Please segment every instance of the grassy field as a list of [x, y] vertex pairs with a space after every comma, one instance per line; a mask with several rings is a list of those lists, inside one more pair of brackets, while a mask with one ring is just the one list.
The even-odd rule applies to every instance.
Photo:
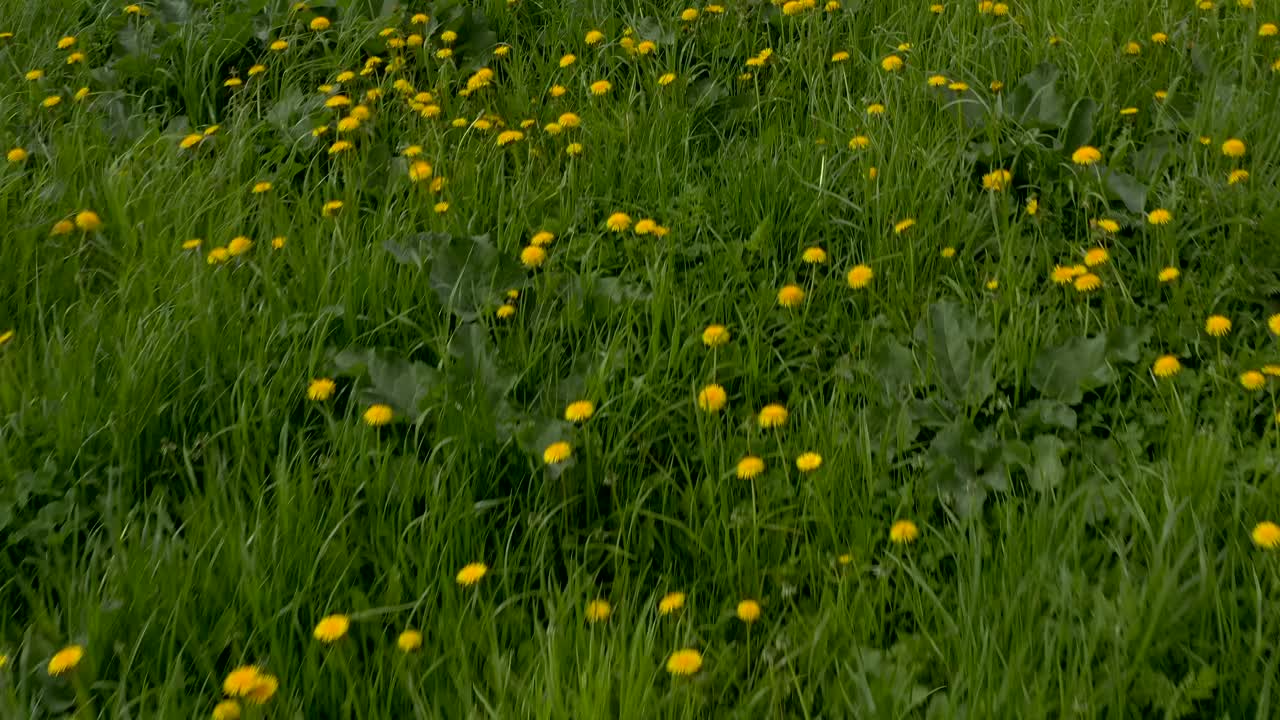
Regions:
[[427, 3], [164, 0], [139, 4], [0, 2], [0, 559], [0, 715], [7, 718], [1277, 718], [1280, 708], [1280, 118], [1280, 8], [1271, 0], [916, 2], [732, 0], [694, 7], [648, 0], [441, 0]]

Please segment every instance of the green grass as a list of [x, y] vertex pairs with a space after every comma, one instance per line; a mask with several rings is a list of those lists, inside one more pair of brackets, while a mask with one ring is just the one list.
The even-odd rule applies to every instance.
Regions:
[[[280, 681], [274, 697], [245, 717], [859, 717], [1274, 717], [1280, 704], [1280, 555], [1250, 538], [1259, 522], [1280, 520], [1280, 378], [1246, 390], [1241, 375], [1280, 362], [1280, 37], [1259, 36], [1275, 5], [1028, 1], [997, 17], [969, 4], [850, 2], [831, 12], [733, 0], [687, 24], [678, 5], [649, 2], [320, 3], [163, 1], [134, 16], [113, 4], [1, 2], [0, 145], [29, 153], [0, 167], [0, 333], [0, 462], [0, 709], [5, 717], [209, 717], [233, 668], [254, 663]], [[344, 111], [323, 106], [338, 91], [370, 109], [346, 153], [328, 154]], [[1106, 247], [1093, 293], [1053, 284], [1050, 272]], [[312, 637], [317, 621], [336, 612], [352, 619], [347, 636], [328, 646]], [[521, 267], [521, 250], [540, 229], [556, 234], [539, 269]], [[616, 211], [669, 228], [666, 236], [607, 230]], [[704, 653], [696, 675], [670, 676], [666, 658], [683, 647]], [[51, 677], [48, 660], [67, 644], [85, 651], [76, 669]], [[695, 397], [713, 381], [729, 395], [722, 412], [700, 412]], [[50, 234], [84, 208], [101, 216], [101, 229]], [[760, 429], [756, 413], [772, 402], [790, 411], [783, 428]], [[383, 28], [426, 35], [424, 47], [389, 48]], [[206, 258], [239, 235], [254, 246], [218, 265]], [[889, 526], [907, 518], [921, 530], [912, 544], [891, 543]], [[476, 586], [460, 587], [454, 575], [472, 561], [490, 568]], [[427, 160], [443, 187], [408, 179], [410, 161]], [[586, 423], [565, 422], [565, 406], [583, 398], [596, 404]], [[731, 341], [709, 350], [700, 337], [708, 324], [726, 324]], [[379, 402], [393, 408], [391, 424], [369, 428], [361, 416]], [[807, 293], [798, 308], [779, 308], [777, 291], [793, 282]], [[569, 462], [547, 466], [542, 452], [556, 440], [572, 446]], [[492, 86], [458, 96], [478, 67], [494, 69]], [[407, 627], [424, 633], [421, 650], [403, 654], [395, 639]], [[1180, 358], [1181, 373], [1157, 379], [1152, 363], [1166, 353]], [[862, 262], [875, 272], [867, 288], [851, 289], [845, 273]], [[660, 615], [658, 601], [671, 590], [688, 594], [678, 613]], [[334, 378], [333, 398], [308, 401], [310, 381]], [[586, 606], [599, 597], [612, 605], [607, 621], [587, 622]], [[754, 480], [734, 476], [748, 454], [767, 466]], [[1099, 147], [1099, 165], [1072, 164], [1078, 145]], [[821, 468], [802, 474], [794, 459], [807, 450], [822, 455]], [[625, 29], [657, 49], [642, 56], [623, 47]], [[444, 30], [458, 33], [453, 59], [436, 59]], [[496, 135], [528, 120], [523, 139], [499, 148]], [[1225, 338], [1206, 334], [1211, 313], [1232, 319]], [[581, 116], [581, 128], [545, 131], [565, 111]], [[1005, 190], [983, 190], [984, 174], [1010, 170]], [[763, 608], [751, 625], [734, 615], [744, 598]], [[415, 109], [397, 79], [433, 96]], [[1228, 137], [1245, 141], [1242, 159], [1220, 151]], [[896, 51], [906, 66], [887, 73], [880, 61]], [[827, 263], [802, 262], [809, 247], [823, 247]], [[1157, 207], [1173, 213], [1167, 226], [1147, 222]], [[188, 150], [182, 138], [219, 127]], [[969, 89], [929, 86], [933, 74]], [[497, 317], [510, 289], [514, 316]], [[1090, 221], [1116, 220], [1114, 236]]]

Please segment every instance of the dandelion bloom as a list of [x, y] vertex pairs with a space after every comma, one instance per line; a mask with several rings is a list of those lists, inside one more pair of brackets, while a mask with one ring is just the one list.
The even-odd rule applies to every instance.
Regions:
[[466, 565], [456, 574], [456, 581], [460, 586], [467, 587], [477, 584], [487, 573], [488, 569], [486, 564], [482, 562], [474, 562]]
[[848, 61], [850, 58], [850, 53], [846, 51], [838, 51], [833, 53], [830, 59], [831, 63], [840, 63]]
[[308, 386], [307, 391], [307, 396], [310, 401], [324, 401], [329, 399], [333, 394], [336, 388], [336, 384], [332, 379], [326, 378], [319, 378], [311, 381]]
[[700, 390], [697, 397], [698, 407], [707, 412], [717, 412], [723, 408], [727, 401], [727, 394], [723, 387], [717, 384], [709, 384]]
[[543, 453], [543, 459], [546, 464], [550, 465], [554, 465], [562, 463], [568, 460], [572, 454], [572, 449], [569, 443], [564, 441], [558, 441], [552, 443], [546, 447]]
[[665, 86], [669, 85], [676, 80], [677, 76], [676, 73], [668, 72], [660, 75], [657, 81], [660, 86]]
[[76, 227], [83, 231], [88, 232], [99, 230], [103, 224], [99, 216], [93, 210], [83, 210], [76, 214], [74, 221]]
[[583, 154], [584, 147], [581, 143], [576, 142], [568, 144], [565, 149], [566, 156], [577, 157]]
[[920, 532], [918, 526], [910, 520], [903, 519], [894, 522], [890, 529], [889, 537], [892, 542], [896, 544], [908, 544], [914, 542], [919, 536]]
[[1250, 370], [1241, 374], [1239, 378], [1240, 384], [1246, 389], [1252, 391], [1260, 390], [1265, 386], [1266, 378], [1264, 374], [1256, 370]]
[[870, 116], [876, 116], [884, 114], [886, 107], [881, 103], [873, 103], [866, 108], [866, 113]]
[[895, 54], [890, 54], [882, 59], [880, 64], [883, 70], [887, 72], [894, 72], [899, 70], [903, 67], [904, 63], [901, 57]]
[[1268, 327], [1271, 333], [1280, 337], [1280, 313], [1271, 315], [1268, 320]]
[[278, 250], [283, 248], [285, 246], [287, 238], [284, 236], [276, 236], [271, 239], [271, 244], [273, 248]]
[[1223, 155], [1232, 158], [1238, 158], [1243, 157], [1246, 153], [1246, 146], [1244, 142], [1236, 138], [1231, 138], [1222, 143], [1221, 150]]
[[214, 265], [223, 263], [230, 259], [230, 254], [226, 246], [213, 248], [207, 255], [206, 260], [209, 265]]
[[1214, 337], [1224, 337], [1232, 330], [1232, 323], [1230, 319], [1221, 315], [1213, 315], [1206, 319], [1205, 328], [1205, 332]]
[[1237, 169], [1230, 172], [1228, 176], [1228, 184], [1233, 185], [1245, 182], [1249, 179], [1250, 174], [1247, 170]]
[[728, 330], [725, 326], [717, 324], [707, 325], [702, 334], [702, 342], [708, 347], [712, 348], [722, 346], [729, 342], [730, 338], [730, 334]]
[[952, 246], [947, 246], [941, 249], [940, 256], [945, 259], [950, 259], [955, 257], [956, 253], [956, 248]]
[[686, 601], [686, 595], [682, 592], [669, 592], [661, 598], [658, 607], [660, 615], [669, 615], [683, 608]]
[[580, 116], [572, 112], [565, 112], [558, 116], [556, 123], [565, 129], [575, 129], [581, 126], [581, 120]]
[[999, 169], [994, 171], [984, 174], [982, 181], [983, 188], [988, 191], [997, 192], [1002, 191], [1008, 188], [1012, 179], [1012, 175], [1009, 170]]
[[259, 682], [260, 674], [259, 670], [256, 666], [244, 665], [233, 669], [226, 677], [222, 686], [224, 694], [233, 697], [241, 697], [247, 695], [252, 688]]
[[767, 429], [784, 426], [789, 416], [788, 411], [782, 404], [767, 404], [758, 414], [758, 424], [760, 428]]
[[1119, 223], [1112, 219], [1101, 219], [1094, 224], [1100, 229], [1109, 234], [1113, 234], [1119, 231]]
[[610, 603], [604, 599], [595, 599], [588, 603], [585, 612], [585, 616], [588, 622], [595, 623], [607, 620], [611, 613], [612, 609]]
[[1150, 224], [1159, 226], [1168, 224], [1173, 219], [1170, 210], [1159, 208], [1152, 211], [1148, 214], [1147, 219]]
[[413, 652], [421, 648], [423, 641], [423, 634], [419, 631], [410, 629], [400, 633], [397, 639], [397, 646], [402, 652], [407, 653]]
[[602, 96], [608, 93], [612, 88], [612, 83], [607, 80], [598, 80], [590, 84], [590, 90], [593, 95], [598, 96]]
[[864, 149], [870, 146], [870, 138], [864, 135], [854, 136], [849, 142], [848, 146], [851, 150]]
[[535, 269], [541, 266], [545, 261], [547, 257], [547, 251], [542, 247], [532, 245], [522, 248], [520, 255], [520, 261], [526, 268]]
[[591, 418], [594, 413], [595, 408], [594, 403], [589, 400], [579, 400], [571, 403], [567, 406], [564, 412], [564, 416], [565, 420], [576, 423], [585, 421]]
[[932, 75], [927, 80], [927, 85], [930, 87], [942, 87], [947, 85], [949, 81], [948, 78], [942, 75]]
[[1101, 278], [1096, 274], [1085, 272], [1074, 279], [1074, 287], [1078, 292], [1085, 293], [1091, 292], [1101, 287], [1102, 283]]
[[895, 234], [901, 234], [915, 225], [916, 221], [912, 218], [905, 218], [895, 223], [893, 230]]
[[570, 53], [562, 56], [559, 61], [559, 67], [564, 68], [568, 67], [576, 62], [576, 55]]
[[47, 665], [47, 671], [50, 676], [58, 676], [64, 673], [75, 669], [82, 660], [84, 653], [83, 648], [78, 645], [69, 645], [60, 650], [52, 656]]
[[418, 160], [410, 164], [408, 170], [408, 176], [411, 181], [418, 182], [428, 179], [432, 176], [433, 168], [431, 164], [425, 161]]
[[251, 191], [254, 194], [262, 194], [268, 192], [272, 189], [272, 183], [270, 182], [263, 181], [254, 184]]
[[615, 212], [609, 216], [606, 222], [606, 227], [613, 232], [623, 232], [629, 229], [632, 224], [632, 220], [630, 216], [622, 212]]
[[604, 33], [598, 30], [593, 29], [587, 33], [584, 38], [584, 42], [589, 46], [594, 46], [602, 43], [605, 39]]
[[260, 674], [255, 683], [248, 691], [245, 695], [246, 699], [250, 702], [257, 705], [265, 704], [276, 692], [279, 686], [279, 682], [275, 675], [268, 674]]
[[230, 241], [227, 246], [228, 253], [232, 256], [240, 255], [246, 253], [252, 246], [252, 240], [244, 236], [237, 236]]
[[1180, 276], [1180, 271], [1177, 267], [1169, 266], [1162, 269], [1158, 274], [1158, 281], [1162, 283], [1168, 283], [1177, 280]]
[[1274, 23], [1265, 23], [1258, 29], [1258, 37], [1273, 37], [1280, 33], [1280, 26]]
[[212, 715], [213, 720], [239, 720], [241, 717], [241, 705], [235, 700], [228, 700], [220, 701], [214, 708]]
[[777, 300], [778, 304], [785, 308], [793, 308], [799, 306], [803, 301], [805, 297], [805, 291], [797, 285], [786, 285], [777, 292]]
[[1150, 39], [1154, 44], [1163, 45], [1167, 44], [1168, 40], [1168, 35], [1163, 32], [1157, 32], [1151, 35]]
[[1159, 378], [1169, 378], [1181, 371], [1182, 366], [1178, 358], [1172, 355], [1165, 355], [1158, 358], [1154, 363], [1152, 369], [1153, 373]]
[[274, 52], [281, 52], [287, 49], [289, 45], [288, 41], [282, 39], [278, 39], [270, 44], [269, 49]]
[[313, 630], [313, 634], [316, 639], [324, 643], [332, 643], [344, 637], [349, 629], [350, 621], [346, 615], [335, 614], [327, 616], [320, 620]]
[[821, 264], [826, 262], [828, 257], [826, 251], [820, 247], [809, 247], [804, 250], [802, 257], [803, 262], [810, 264]]
[[520, 141], [524, 138], [524, 133], [519, 130], [508, 130], [500, 133], [497, 137], [497, 144], [501, 147]]
[[847, 278], [847, 282], [850, 287], [854, 289], [861, 289], [866, 287], [874, 277], [872, 269], [867, 265], [863, 264], [859, 264], [848, 271]]
[[1099, 150], [1095, 147], [1086, 145], [1080, 147], [1073, 152], [1071, 158], [1073, 162], [1078, 165], [1085, 166], [1092, 165], [1100, 161], [1102, 156]]
[[502, 304], [496, 311], [496, 317], [501, 320], [507, 319], [513, 316], [516, 312], [515, 306], [508, 304]]
[[751, 479], [761, 474], [765, 470], [765, 465], [762, 459], [754, 456], [748, 456], [743, 458], [737, 463], [735, 471], [737, 478], [742, 479]]
[[682, 649], [672, 653], [667, 660], [666, 669], [671, 675], [688, 676], [698, 672], [702, 665], [702, 655], [697, 649]]
[[335, 155], [349, 150], [354, 146], [351, 142], [344, 140], [340, 140], [335, 142], [329, 147], [328, 152], [329, 155]]
[[1264, 521], [1257, 524], [1251, 532], [1251, 538], [1256, 547], [1268, 550], [1275, 550], [1280, 548], [1280, 525], [1270, 521]]
[[1056, 265], [1051, 274], [1051, 279], [1055, 284], [1062, 285], [1070, 285], [1077, 276], [1074, 266], [1068, 266]]
[[[3, 346], [12, 340], [15, 335], [15, 330], [10, 329], [1, 333], [0, 334], [0, 346]], [[0, 663], [0, 668], [3, 668], [3, 663]]]
[[379, 427], [388, 424], [393, 418], [394, 413], [391, 407], [385, 404], [373, 404], [363, 413], [363, 419], [366, 424], [372, 427]]
[[57, 95], [51, 95], [42, 100], [41, 105], [46, 108], [51, 108], [61, 104], [62, 98]]
[[761, 617], [761, 607], [758, 602], [752, 599], [746, 599], [739, 602], [736, 608], [736, 616], [743, 622], [749, 624], [756, 622]]
[[7, 152], [6, 157], [7, 161], [12, 164], [16, 164], [24, 162], [29, 157], [29, 153], [24, 148], [16, 147]]
[[801, 472], [811, 472], [817, 470], [822, 464], [823, 460], [820, 454], [813, 452], [804, 452], [796, 458], [795, 462], [797, 469]]
[[322, 31], [328, 29], [331, 23], [326, 17], [318, 16], [310, 21], [309, 26], [312, 31]]
[[1095, 267], [1106, 263], [1110, 260], [1109, 252], [1104, 248], [1099, 247], [1088, 250], [1085, 256], [1085, 265], [1089, 267]]

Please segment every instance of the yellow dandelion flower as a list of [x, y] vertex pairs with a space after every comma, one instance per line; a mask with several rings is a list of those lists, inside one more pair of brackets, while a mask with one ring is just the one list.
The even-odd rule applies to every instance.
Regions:
[[930, 87], [942, 87], [948, 85], [949, 79], [942, 75], [932, 75], [927, 80], [927, 85]]
[[1118, 222], [1112, 219], [1102, 219], [1095, 223], [1096, 227], [1102, 230], [1108, 234], [1114, 234], [1119, 231], [1119, 226]]
[[334, 614], [322, 618], [314, 628], [313, 635], [317, 640], [327, 644], [335, 642], [345, 636], [350, 626], [350, 621], [348, 616], [340, 614]]
[[260, 672], [256, 666], [244, 665], [233, 669], [226, 677], [222, 686], [224, 694], [231, 697], [245, 697], [253, 687], [259, 682]]
[[588, 400], [579, 400], [571, 403], [567, 406], [564, 412], [564, 420], [576, 423], [584, 422], [593, 416], [595, 410], [595, 406], [593, 402]]
[[901, 234], [915, 225], [916, 221], [912, 218], [905, 218], [895, 223], [893, 230], [895, 234]]
[[1169, 266], [1160, 270], [1157, 277], [1159, 282], [1164, 283], [1169, 283], [1177, 280], [1180, 276], [1180, 271], [1177, 267]]
[[1274, 37], [1280, 34], [1280, 27], [1275, 23], [1265, 23], [1259, 27], [1258, 33], [1258, 37]]
[[780, 289], [777, 294], [777, 301], [780, 306], [788, 309], [797, 307], [804, 301], [805, 295], [805, 291], [797, 285], [789, 284]]
[[702, 341], [707, 347], [712, 348], [723, 346], [729, 342], [730, 338], [730, 332], [725, 326], [718, 324], [707, 325], [702, 334]]
[[6, 158], [9, 163], [14, 164], [18, 164], [28, 160], [29, 154], [24, 148], [18, 147], [14, 147], [6, 153]]
[[329, 147], [328, 152], [329, 155], [336, 155], [349, 150], [354, 147], [351, 142], [344, 140], [340, 140], [335, 142]]
[[726, 405], [727, 399], [727, 394], [723, 387], [717, 384], [710, 384], [703, 387], [699, 392], [697, 396], [697, 403], [700, 409], [707, 412], [718, 412]]
[[873, 103], [867, 106], [866, 111], [867, 115], [872, 116], [878, 116], [884, 114], [886, 109], [882, 103]]
[[1268, 550], [1273, 550], [1280, 549], [1280, 525], [1270, 521], [1264, 521], [1257, 524], [1251, 532], [1251, 538], [1256, 547]]
[[236, 236], [228, 243], [227, 248], [228, 253], [232, 256], [237, 256], [245, 253], [251, 248], [253, 244], [251, 239], [245, 236]]
[[363, 419], [366, 424], [372, 427], [378, 427], [386, 425], [393, 419], [394, 413], [391, 407], [385, 404], [375, 404], [367, 408], [363, 415]]
[[941, 249], [940, 256], [945, 259], [950, 259], [955, 257], [956, 253], [956, 248], [952, 246], [947, 246]]
[[86, 232], [90, 232], [98, 230], [103, 226], [101, 219], [94, 211], [85, 209], [79, 212], [74, 218], [75, 226], [79, 229]]
[[668, 592], [660, 599], [658, 607], [660, 615], [669, 615], [683, 608], [686, 601], [686, 596], [684, 592]]
[[214, 708], [212, 715], [213, 720], [239, 720], [241, 717], [241, 706], [237, 701], [228, 699], [219, 702]]
[[1165, 355], [1160, 357], [1153, 363], [1152, 370], [1153, 374], [1159, 378], [1169, 378], [1181, 371], [1182, 365], [1177, 357], [1172, 355]]
[[1150, 224], [1159, 226], [1169, 224], [1172, 220], [1172, 214], [1168, 209], [1159, 208], [1152, 211], [1148, 214], [1147, 219]]
[[677, 76], [675, 72], [668, 72], [660, 75], [657, 81], [660, 86], [665, 86], [669, 85], [676, 80]]
[[1250, 370], [1241, 374], [1239, 378], [1240, 383], [1246, 390], [1254, 391], [1262, 389], [1266, 383], [1266, 378], [1264, 374], [1256, 370]]
[[287, 239], [285, 236], [276, 236], [271, 239], [271, 244], [273, 248], [278, 250], [283, 248], [285, 246]]
[[572, 454], [572, 448], [568, 442], [560, 441], [552, 443], [545, 448], [543, 455], [544, 462], [549, 465], [554, 465], [562, 463], [568, 460]]
[[1081, 293], [1087, 293], [1092, 292], [1101, 287], [1102, 283], [1101, 279], [1097, 274], [1087, 272], [1076, 277], [1074, 281], [1074, 288]]
[[458, 571], [455, 579], [458, 585], [465, 587], [469, 587], [474, 585], [480, 581], [488, 572], [488, 566], [482, 562], [474, 562], [466, 565]]
[[608, 93], [612, 88], [612, 83], [607, 80], [598, 80], [590, 84], [590, 92], [596, 96], [602, 96]]
[[632, 224], [632, 220], [630, 216], [622, 212], [615, 212], [608, 217], [606, 221], [606, 225], [608, 229], [614, 232], [624, 232], [630, 228]]
[[887, 72], [894, 72], [899, 70], [903, 67], [904, 63], [901, 57], [895, 54], [890, 54], [882, 59], [880, 64], [883, 70]]
[[1009, 186], [1013, 177], [1009, 170], [999, 169], [985, 174], [982, 179], [982, 184], [985, 191], [998, 192], [1006, 190]]
[[397, 638], [397, 646], [402, 653], [410, 653], [419, 650], [423, 643], [423, 636], [421, 632], [417, 630], [410, 629], [401, 632]]
[[312, 401], [324, 401], [330, 399], [336, 390], [336, 384], [331, 378], [318, 378], [312, 380], [309, 384], [307, 390], [307, 398]]
[[838, 51], [833, 53], [830, 60], [833, 63], [842, 63], [848, 61], [850, 58], [850, 53], [846, 51]]
[[1135, 56], [1140, 54], [1142, 49], [1141, 44], [1135, 41], [1129, 41], [1124, 46], [1123, 50], [1126, 55]]
[[416, 182], [420, 182], [431, 178], [433, 171], [432, 165], [428, 162], [419, 160], [410, 164], [408, 170], [408, 176], [411, 181]]
[[774, 403], [766, 405], [758, 414], [758, 424], [760, 428], [767, 429], [781, 427], [786, 423], [789, 415], [788, 411], [783, 405]]
[[279, 682], [275, 675], [267, 674], [260, 674], [255, 683], [244, 696], [250, 702], [257, 705], [265, 704], [278, 690]]
[[1077, 276], [1074, 267], [1068, 266], [1056, 265], [1051, 273], [1051, 279], [1055, 284], [1062, 285], [1067, 285], [1072, 283]]
[[252, 187], [251, 192], [254, 194], [262, 194], [270, 191], [273, 187], [271, 182], [265, 181], [255, 183]]
[[850, 269], [847, 274], [847, 282], [850, 287], [854, 289], [862, 289], [868, 286], [874, 277], [874, 272], [867, 264], [859, 264]]
[[1221, 150], [1224, 156], [1232, 158], [1239, 158], [1245, 156], [1247, 149], [1245, 144], [1242, 140], [1235, 138], [1230, 138], [1222, 143]]
[[588, 622], [593, 623], [597, 623], [607, 620], [611, 614], [612, 608], [609, 602], [604, 599], [595, 599], [588, 603], [585, 612], [585, 616]]
[[502, 304], [496, 311], [496, 317], [500, 320], [505, 320], [515, 315], [516, 311], [515, 305], [507, 304]]
[[917, 525], [913, 521], [905, 519], [901, 519], [894, 522], [890, 529], [889, 536], [892, 543], [899, 544], [909, 544], [915, 541], [920, 535], [920, 531]]
[[814, 471], [821, 467], [823, 460], [822, 456], [817, 453], [809, 451], [803, 453], [797, 457], [795, 463], [798, 470], [805, 473]]
[[804, 250], [802, 254], [802, 261], [808, 264], [823, 264], [827, 262], [828, 257], [826, 251], [820, 247], [809, 247]]
[[340, 119], [336, 126], [339, 133], [344, 133], [353, 131], [359, 128], [361, 124], [361, 120], [357, 117], [353, 116], [348, 116]]
[[751, 624], [759, 620], [762, 612], [760, 604], [756, 601], [752, 599], [744, 599], [737, 604], [736, 611], [736, 616], [744, 623]]
[[309, 26], [312, 31], [323, 31], [329, 28], [331, 24], [327, 18], [323, 16], [317, 16], [310, 21]]
[[279, 39], [274, 41], [269, 45], [269, 49], [273, 52], [281, 52], [285, 50], [290, 46], [287, 40]]
[[70, 645], [63, 648], [53, 655], [47, 664], [47, 671], [50, 676], [58, 676], [75, 669], [81, 661], [84, 655], [84, 649], [78, 645]]
[[210, 265], [215, 265], [227, 262], [231, 257], [227, 248], [225, 246], [212, 249], [208, 254], [205, 261]]
[[864, 149], [870, 146], [870, 138], [864, 135], [860, 135], [852, 137], [848, 144], [849, 149], [853, 150]]
[[547, 252], [543, 247], [532, 245], [522, 248], [520, 255], [520, 261], [526, 268], [535, 269], [541, 266], [545, 261], [547, 257]]
[[1071, 158], [1073, 163], [1077, 165], [1086, 166], [1092, 165], [1100, 161], [1102, 157], [1100, 152], [1097, 148], [1085, 145], [1078, 148], [1073, 152]]
[[1086, 252], [1085, 257], [1085, 265], [1088, 267], [1095, 267], [1107, 263], [1110, 258], [1109, 252], [1105, 248], [1099, 247], [1095, 247]]
[[1271, 315], [1268, 319], [1268, 327], [1271, 333], [1280, 337], [1280, 313]]
[[1212, 315], [1206, 320], [1205, 327], [1205, 332], [1211, 336], [1216, 337], [1223, 337], [1230, 333], [1232, 327], [1232, 323], [1230, 319], [1221, 315]]
[[765, 469], [765, 465], [762, 459], [754, 456], [746, 456], [737, 463], [735, 470], [736, 477], [740, 479], [753, 479], [762, 473]]
[[695, 674], [701, 668], [703, 660], [701, 653], [695, 649], [682, 649], [672, 653], [667, 660], [666, 669], [670, 674], [678, 676], [687, 676]]
[[1228, 176], [1228, 185], [1233, 185], [1245, 182], [1249, 179], [1250, 173], [1246, 170], [1238, 169], [1230, 172]]

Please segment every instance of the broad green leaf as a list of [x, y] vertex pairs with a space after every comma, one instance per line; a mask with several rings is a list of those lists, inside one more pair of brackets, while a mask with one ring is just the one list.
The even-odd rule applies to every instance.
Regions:
[[1019, 413], [1019, 422], [1031, 424], [1035, 423], [1047, 427], [1059, 427], [1069, 430], [1074, 430], [1077, 425], [1077, 414], [1072, 408], [1065, 404], [1055, 400], [1037, 399], [1027, 404]]
[[1094, 118], [1097, 107], [1096, 103], [1090, 98], [1083, 98], [1074, 105], [1062, 137], [1062, 144], [1064, 148], [1072, 150], [1090, 143], [1094, 127]]
[[917, 340], [927, 344], [933, 356], [938, 385], [951, 400], [960, 404], [979, 405], [994, 392], [993, 356], [990, 343], [992, 332], [990, 326], [982, 325], [967, 311], [949, 300], [931, 305], [927, 317], [915, 331]]
[[1043, 350], [1035, 360], [1030, 375], [1031, 384], [1045, 396], [1072, 405], [1080, 403], [1085, 392], [1105, 385], [1115, 380], [1115, 373], [1106, 360], [1107, 341], [1105, 336], [1096, 336], [1091, 338], [1075, 337], [1060, 346]]
[[1008, 107], [1014, 120], [1025, 126], [1036, 126], [1044, 128], [1060, 128], [1067, 122], [1065, 103], [1057, 91], [1056, 82], [1059, 75], [1059, 69], [1051, 63], [1046, 62], [1039, 65], [1018, 81], [1014, 89], [1010, 94]]
[[1136, 363], [1142, 357], [1142, 349], [1152, 335], [1151, 328], [1145, 327], [1140, 329], [1132, 326], [1124, 325], [1110, 329], [1107, 334], [1107, 358], [1113, 362], [1121, 361], [1129, 363]]
[[1109, 195], [1114, 198], [1122, 201], [1130, 212], [1139, 213], [1143, 212], [1146, 204], [1147, 186], [1141, 183], [1131, 175], [1110, 170], [1104, 170], [1104, 183]]
[[1034, 438], [1032, 445], [1033, 463], [1028, 470], [1029, 481], [1032, 488], [1040, 492], [1048, 491], [1058, 486], [1065, 477], [1065, 469], [1060, 459], [1066, 450], [1066, 446], [1061, 439], [1053, 435], [1039, 435]]

